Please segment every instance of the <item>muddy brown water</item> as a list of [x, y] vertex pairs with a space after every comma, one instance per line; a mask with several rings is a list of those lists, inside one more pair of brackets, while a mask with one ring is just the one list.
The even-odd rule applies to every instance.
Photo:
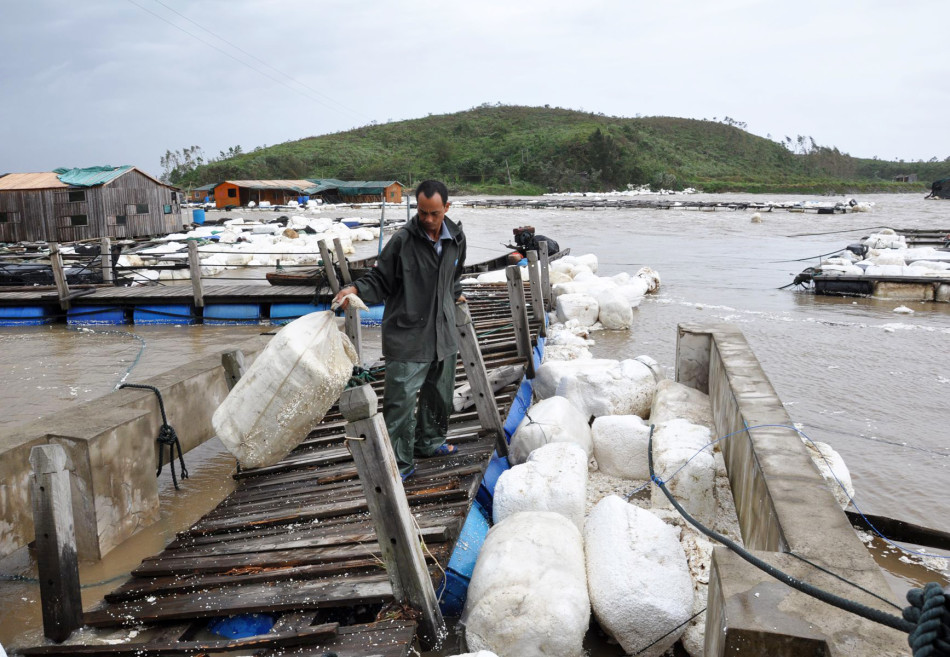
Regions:
[[[811, 438], [829, 443], [843, 456], [851, 472], [860, 510], [945, 530], [950, 486], [950, 432], [946, 402], [950, 389], [950, 304], [822, 297], [780, 288], [817, 259], [809, 257], [844, 247], [879, 226], [950, 229], [950, 202], [924, 201], [921, 195], [862, 195], [859, 200], [875, 202], [873, 212], [838, 215], [762, 212], [763, 223], [751, 223], [752, 211], [624, 210], [519, 210], [452, 208], [449, 216], [462, 221], [469, 239], [469, 263], [498, 255], [516, 225], [532, 225], [576, 254], [593, 253], [599, 257], [601, 275], [631, 272], [647, 264], [663, 278], [660, 292], [641, 303], [630, 332], [597, 332], [595, 355], [616, 358], [650, 354], [673, 376], [677, 323], [730, 322], [740, 326], [791, 416]], [[0, 430], [108, 393], [140, 352], [140, 341], [107, 330], [134, 333], [145, 339], [146, 349], [127, 380], [136, 381], [232, 345], [265, 329], [258, 327], [114, 327], [87, 332], [55, 327], [0, 329]], [[164, 474], [161, 522], [113, 551], [101, 564], [84, 566], [80, 577], [87, 585], [122, 575], [217, 503], [230, 490], [233, 461], [215, 441], [185, 456], [192, 474], [182, 493], [176, 493]], [[38, 595], [32, 558], [24, 549], [0, 563], [0, 644], [39, 635]], [[877, 540], [872, 550], [896, 592], [932, 579], [944, 583], [945, 561], [920, 562]], [[815, 197], [724, 195], [702, 199], [774, 201], [827, 199]], [[120, 582], [84, 588], [84, 602], [91, 605]], [[378, 334], [364, 330], [364, 335], [378, 351]], [[913, 315], [893, 313], [901, 305], [912, 308]], [[602, 645], [593, 654], [620, 654]]]

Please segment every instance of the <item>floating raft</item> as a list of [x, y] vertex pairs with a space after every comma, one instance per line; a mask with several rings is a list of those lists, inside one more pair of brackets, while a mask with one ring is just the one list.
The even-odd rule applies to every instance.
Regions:
[[[90, 655], [193, 654], [244, 650], [270, 655], [292, 646], [295, 654], [317, 655], [406, 657], [413, 645], [416, 623], [398, 612], [387, 613], [384, 606], [394, 601], [355, 466], [344, 440], [345, 422], [335, 405], [313, 432], [282, 461], [272, 466], [236, 472], [237, 489], [158, 554], [144, 560], [126, 581], [84, 616], [84, 624], [100, 630], [98, 641], [85, 634], [76, 643], [22, 649], [25, 655]], [[404, 484], [408, 501], [421, 533], [432, 580], [444, 606], [460, 609], [465, 588], [444, 594], [452, 585], [453, 553], [469, 551], [470, 536], [459, 540], [473, 514], [482, 516], [474, 524], [487, 530], [486, 491], [482, 480], [490, 461], [497, 470], [493, 435], [480, 428], [475, 409], [452, 414], [448, 439], [458, 453], [418, 460], [416, 474]], [[466, 293], [487, 370], [526, 362], [517, 355], [506, 286], [467, 286]], [[229, 641], [209, 633], [210, 622], [248, 613], [275, 623], [267, 634]], [[508, 410], [530, 382], [522, 380], [496, 392], [501, 417], [513, 422]], [[458, 385], [467, 379], [461, 361], [455, 377]], [[383, 380], [371, 384], [381, 398]], [[133, 643], [126, 628], [134, 626], [138, 631]], [[473, 553], [461, 559], [474, 564]], [[535, 337], [540, 324], [532, 322]]]
[[455, 204], [475, 208], [587, 210], [610, 209], [642, 209], [715, 211], [720, 210], [745, 211], [750, 210], [764, 212], [779, 211], [824, 214], [843, 214], [852, 211], [852, 206], [845, 202], [829, 203], [762, 203], [764, 202], [676, 200], [669, 198], [656, 199], [604, 198], [584, 197], [586, 198], [568, 198], [531, 200], [527, 199], [479, 199], [467, 201], [456, 201]]

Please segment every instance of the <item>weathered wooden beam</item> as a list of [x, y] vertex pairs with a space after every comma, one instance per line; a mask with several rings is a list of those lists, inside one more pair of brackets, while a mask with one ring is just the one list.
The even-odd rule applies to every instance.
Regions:
[[528, 265], [532, 313], [534, 320], [540, 322], [539, 334], [542, 338], [546, 335], [544, 317], [545, 319], [545, 307], [543, 298], [542, 285], [538, 263], [538, 256], [536, 251], [528, 251], [527, 255]]
[[324, 268], [327, 281], [330, 286], [331, 290], [334, 295], [340, 290], [340, 285], [335, 273], [331, 256], [329, 249], [325, 241], [321, 240], [318, 244], [322, 259], [324, 264]]
[[100, 241], [100, 262], [102, 273], [103, 283], [110, 284], [114, 283], [113, 276], [111, 246], [111, 241], [109, 237], [102, 237]]
[[550, 281], [550, 272], [549, 268], [550, 264], [549, 249], [548, 241], [541, 241], [539, 244], [539, 260], [541, 268], [541, 286], [545, 309], [549, 311], [553, 309], [553, 297], [552, 287]]
[[458, 336], [459, 352], [473, 396], [481, 426], [494, 433], [497, 453], [503, 457], [508, 455], [508, 448], [502, 422], [478, 342], [467, 303], [461, 303], [456, 306], [456, 327]]
[[59, 644], [82, 625], [82, 608], [69, 475], [66, 465], [66, 455], [62, 446], [49, 444], [32, 447], [30, 454], [30, 460], [33, 472], [32, 489], [32, 500], [38, 572], [40, 588], [44, 635]]
[[223, 367], [225, 371], [226, 380], [229, 390], [233, 389], [237, 382], [242, 378], [246, 371], [244, 356], [243, 351], [239, 349], [235, 349], [230, 351], [222, 353], [221, 358]]
[[62, 310], [68, 310], [70, 307], [70, 294], [65, 274], [62, 255], [59, 248], [59, 244], [55, 242], [49, 242], [51, 265], [60, 305]]
[[204, 306], [200, 259], [198, 253], [197, 241], [191, 240], [188, 243], [189, 266], [192, 285], [194, 303], [195, 307], [202, 307]]
[[334, 248], [339, 263], [341, 274], [343, 279], [343, 283], [347, 285], [351, 283], [352, 279], [349, 270], [343, 247], [341, 240], [338, 237], [333, 239]]
[[437, 648], [445, 634], [445, 624], [425, 561], [418, 530], [409, 507], [386, 426], [382, 415], [377, 413], [378, 399], [369, 384], [343, 391], [340, 401], [340, 409], [347, 421], [347, 441], [359, 474], [395, 598], [408, 603], [421, 612], [420, 625], [420, 639], [424, 649]]
[[534, 378], [533, 350], [531, 344], [524, 292], [523, 282], [521, 278], [520, 267], [516, 265], [506, 267], [506, 272], [510, 305], [510, 310], [515, 333], [518, 355], [526, 359], [526, 376], [530, 379]]
[[344, 332], [352, 343], [356, 351], [358, 357], [358, 361], [362, 364], [362, 347], [361, 328], [360, 311], [352, 304], [348, 304], [344, 312]]

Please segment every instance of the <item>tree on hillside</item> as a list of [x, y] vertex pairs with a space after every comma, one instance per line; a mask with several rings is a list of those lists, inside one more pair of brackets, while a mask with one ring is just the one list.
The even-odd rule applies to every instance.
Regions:
[[162, 168], [160, 178], [164, 183], [177, 184], [187, 174], [193, 171], [205, 162], [203, 150], [196, 145], [173, 151], [166, 150], [166, 154], [160, 158], [160, 164]]

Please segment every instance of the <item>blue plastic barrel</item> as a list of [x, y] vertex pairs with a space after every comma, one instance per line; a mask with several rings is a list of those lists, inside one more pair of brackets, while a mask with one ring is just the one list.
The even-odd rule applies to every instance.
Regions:
[[489, 530], [490, 524], [487, 512], [475, 501], [469, 512], [449, 561], [442, 584], [439, 588], [441, 612], [447, 616], [461, 616], [467, 596], [467, 591], [480, 550]]
[[210, 304], [204, 307], [203, 320], [204, 325], [250, 325], [259, 324], [261, 317], [261, 312], [259, 304]]
[[205, 223], [205, 209], [192, 209], [192, 223], [201, 225]]
[[99, 325], [119, 325], [127, 323], [124, 309], [111, 306], [77, 306], [69, 309], [67, 315], [67, 323], [71, 325], [82, 325], [86, 324]]
[[273, 303], [270, 308], [270, 318], [272, 323], [278, 325], [283, 325], [312, 312], [329, 310], [329, 304], [321, 304], [317, 305], [300, 303]]
[[54, 318], [47, 316], [50, 314], [46, 307], [37, 306], [35, 307], [0, 307], [0, 326], [17, 326], [40, 325], [51, 322]]
[[194, 317], [194, 310], [191, 305], [173, 304], [159, 304], [138, 306], [134, 309], [133, 320], [135, 325], [188, 325], [196, 323]]

